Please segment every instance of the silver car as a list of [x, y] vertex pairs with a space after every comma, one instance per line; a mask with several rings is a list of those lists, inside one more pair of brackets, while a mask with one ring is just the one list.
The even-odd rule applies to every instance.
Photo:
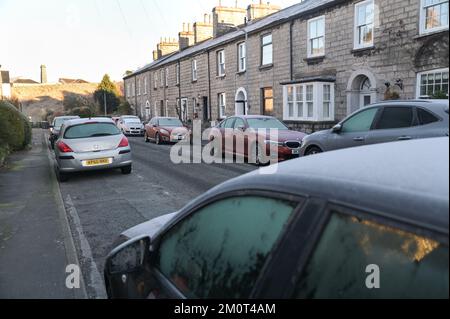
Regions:
[[120, 131], [111, 119], [101, 118], [94, 118], [90, 119], [82, 119], [66, 121], [63, 125], [58, 139], [55, 144], [56, 166], [57, 178], [62, 182], [67, 181], [69, 174], [73, 172], [88, 171], [106, 169], [120, 168], [123, 174], [130, 174], [132, 170], [132, 166], [131, 149], [128, 140]]
[[55, 117], [49, 130], [49, 139], [51, 146], [52, 149], [54, 149], [54, 145], [56, 140], [57, 140], [62, 126], [65, 121], [74, 119], [78, 119], [81, 117], [77, 116], [62, 116], [58, 117]]
[[118, 122], [117, 125], [123, 134], [133, 136], [143, 136], [144, 134], [144, 125], [138, 117], [134, 117], [128, 116], [126, 117], [121, 117]]
[[300, 152], [302, 156], [340, 149], [388, 142], [449, 136], [449, 100], [407, 100], [405, 101], [387, 101], [371, 105], [354, 113], [329, 130], [317, 132], [304, 138]]

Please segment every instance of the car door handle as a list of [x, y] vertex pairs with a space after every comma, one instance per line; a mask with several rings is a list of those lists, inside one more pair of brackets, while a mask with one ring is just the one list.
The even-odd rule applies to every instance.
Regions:
[[403, 141], [410, 140], [413, 138], [410, 136], [402, 136], [398, 138], [399, 141]]
[[357, 137], [353, 139], [354, 141], [359, 142], [364, 142], [365, 140], [365, 138], [363, 137]]

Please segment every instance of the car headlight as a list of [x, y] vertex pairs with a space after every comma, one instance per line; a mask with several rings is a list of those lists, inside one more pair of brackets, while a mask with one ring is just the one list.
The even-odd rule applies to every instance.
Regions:
[[267, 145], [271, 145], [284, 146], [284, 143], [282, 142], [271, 140], [265, 140], [265, 144]]

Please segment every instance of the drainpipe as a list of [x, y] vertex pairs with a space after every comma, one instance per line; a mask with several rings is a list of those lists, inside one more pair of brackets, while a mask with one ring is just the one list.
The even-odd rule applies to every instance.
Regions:
[[207, 51], [207, 64], [208, 82], [208, 110], [209, 120], [211, 123], [212, 119], [212, 115], [211, 102], [212, 104], [211, 95], [211, 83], [210, 64], [210, 51]]
[[135, 97], [135, 112], [137, 116], [138, 114], [138, 109], [137, 94], [137, 76], [134, 77], [135, 81], [135, 87], [134, 85], [135, 91], [134, 93]]
[[177, 62], [178, 68], [178, 74], [179, 78], [178, 91], [179, 96], [178, 99], [178, 103], [176, 104], [176, 108], [180, 107], [177, 109], [177, 113], [181, 121], [182, 114], [181, 113], [181, 61], [179, 61]]
[[250, 93], [249, 86], [249, 82], [248, 71], [249, 73], [248, 64], [248, 57], [247, 59], [248, 53], [248, 33], [245, 29], [243, 30], [245, 33], [245, 42], [246, 58], [246, 62], [245, 60], [246, 66], [245, 74], [246, 84], [246, 105], [244, 105], [244, 114], [248, 115], [247, 114], [250, 109], [250, 104], [249, 91]]
[[289, 33], [290, 51], [290, 81], [293, 81], [293, 27], [294, 21], [293, 19], [290, 23]]

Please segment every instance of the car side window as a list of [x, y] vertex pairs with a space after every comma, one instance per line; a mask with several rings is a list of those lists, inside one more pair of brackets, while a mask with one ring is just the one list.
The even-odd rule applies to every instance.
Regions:
[[388, 129], [405, 128], [413, 126], [413, 119], [414, 121], [413, 111], [412, 107], [385, 107], [383, 110], [379, 120], [377, 124], [376, 129], [380, 130], [383, 129]]
[[248, 298], [270, 253], [283, 231], [285, 226], [298, 203], [265, 197], [251, 196], [229, 198], [215, 202], [201, 209], [182, 221], [163, 236], [157, 257], [156, 268], [180, 290], [187, 298]]
[[236, 118], [234, 125], [234, 128], [237, 129], [240, 127], [245, 127], [245, 123], [243, 119], [239, 118]]
[[342, 132], [345, 133], [360, 132], [369, 131], [371, 128], [376, 115], [378, 111], [378, 108], [371, 108], [362, 111], [356, 114], [345, 122], [344, 123], [342, 128]]
[[229, 128], [233, 128], [234, 126], [233, 127], [235, 120], [234, 118], [229, 118], [231, 119], [227, 119], [224, 125], [224, 128], [229, 129]]
[[440, 121], [439, 120], [436, 116], [429, 112], [421, 108], [417, 108], [417, 114], [420, 126], [421, 125], [425, 125], [433, 123]]
[[[384, 299], [425, 298], [448, 298], [449, 284], [448, 278], [449, 270], [449, 251], [448, 245], [423, 236], [404, 231], [391, 226], [385, 225], [334, 212], [297, 283], [295, 297], [300, 298], [338, 299], [342, 298], [349, 299], [355, 298], [362, 299], [380, 298]], [[371, 286], [379, 283], [379, 288]]]

